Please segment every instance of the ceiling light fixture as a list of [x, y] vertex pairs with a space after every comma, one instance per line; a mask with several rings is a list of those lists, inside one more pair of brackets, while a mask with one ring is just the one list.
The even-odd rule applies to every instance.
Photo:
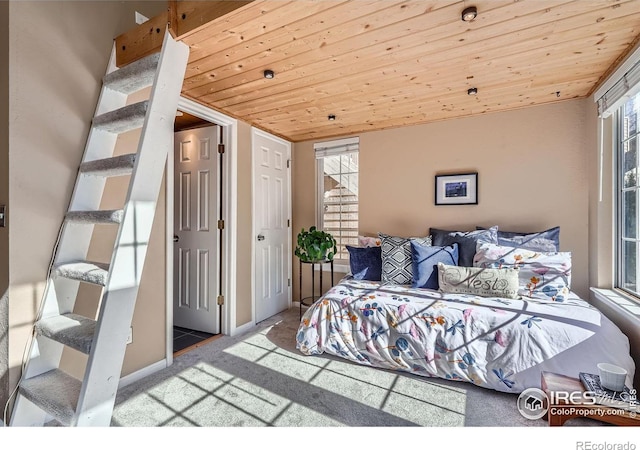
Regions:
[[275, 75], [273, 70], [265, 70], [264, 73], [264, 78], [269, 79], [273, 79]]
[[334, 121], [336, 118], [337, 117], [333, 114], [329, 114], [331, 115], [328, 115], [328, 120], [330, 121]]
[[478, 89], [474, 87], [470, 88], [469, 88], [467, 92], [468, 95], [476, 95], [478, 91]]
[[461, 17], [462, 21], [469, 22], [473, 21], [477, 16], [477, 9], [474, 5], [470, 7], [466, 8], [462, 11], [462, 13]]

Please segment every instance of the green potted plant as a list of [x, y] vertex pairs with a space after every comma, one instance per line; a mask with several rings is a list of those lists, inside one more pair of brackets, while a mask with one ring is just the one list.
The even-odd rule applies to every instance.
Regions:
[[317, 230], [315, 226], [311, 226], [307, 232], [303, 227], [297, 237], [297, 245], [295, 249], [295, 255], [305, 262], [311, 262], [332, 261], [337, 251], [337, 243], [331, 234], [320, 230]]

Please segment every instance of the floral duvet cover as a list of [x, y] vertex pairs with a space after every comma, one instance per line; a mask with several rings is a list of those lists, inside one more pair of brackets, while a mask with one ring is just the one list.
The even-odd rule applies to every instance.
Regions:
[[596, 363], [607, 362], [626, 368], [628, 372], [627, 383], [631, 385], [635, 369], [629, 350], [629, 340], [605, 315], [573, 293], [562, 302], [525, 299], [519, 300], [458, 294], [445, 294], [435, 291], [354, 279], [348, 276], [331, 289], [305, 312], [297, 333], [297, 348], [306, 355], [327, 353], [365, 365], [413, 373], [419, 375], [468, 382], [498, 391], [518, 393], [530, 387], [540, 387], [541, 371], [549, 371], [575, 377], [581, 372], [597, 373]]

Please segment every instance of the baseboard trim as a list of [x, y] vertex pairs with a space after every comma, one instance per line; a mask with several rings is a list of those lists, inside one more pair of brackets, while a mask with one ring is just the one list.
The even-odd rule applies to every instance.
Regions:
[[165, 368], [168, 367], [166, 358], [162, 360], [157, 362], [132, 373], [121, 378], [118, 387], [119, 389], [131, 384]]
[[256, 323], [249, 322], [245, 324], [235, 328], [230, 336], [234, 336], [239, 335], [248, 331], [256, 327]]

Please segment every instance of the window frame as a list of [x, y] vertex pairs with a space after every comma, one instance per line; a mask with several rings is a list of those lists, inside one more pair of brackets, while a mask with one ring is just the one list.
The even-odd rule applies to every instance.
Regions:
[[[324, 213], [323, 209], [324, 205], [324, 158], [331, 156], [345, 155], [353, 153], [360, 154], [359, 137], [352, 137], [350, 138], [314, 143], [315, 171], [316, 185], [315, 218], [316, 226], [318, 230], [324, 230]], [[350, 268], [349, 256], [347, 252], [346, 258], [334, 258], [334, 270], [349, 272]], [[359, 209], [360, 205], [359, 190], [358, 191], [358, 226], [356, 229], [359, 234]], [[360, 176], [360, 166], [358, 160], [358, 181]], [[329, 153], [320, 156], [317, 154], [320, 153]], [[352, 146], [356, 146], [355, 150]]]
[[[640, 170], [640, 146], [638, 145], [640, 137], [640, 129], [636, 120], [636, 131], [624, 139], [624, 112], [626, 101], [613, 111], [613, 136], [615, 160], [615, 199], [614, 204], [615, 230], [614, 263], [614, 288], [640, 301], [640, 266], [638, 262], [640, 258], [640, 218], [638, 214], [640, 201], [640, 181], [637, 177], [634, 188], [624, 187], [624, 144], [635, 138], [636, 142], [636, 178]], [[624, 192], [636, 191], [636, 211], [635, 238], [628, 238], [624, 236]], [[635, 279], [636, 291], [632, 290], [625, 286], [624, 276], [625, 276], [624, 244], [631, 241], [636, 243], [635, 249], [636, 259]], [[632, 95], [640, 100], [640, 93]]]

